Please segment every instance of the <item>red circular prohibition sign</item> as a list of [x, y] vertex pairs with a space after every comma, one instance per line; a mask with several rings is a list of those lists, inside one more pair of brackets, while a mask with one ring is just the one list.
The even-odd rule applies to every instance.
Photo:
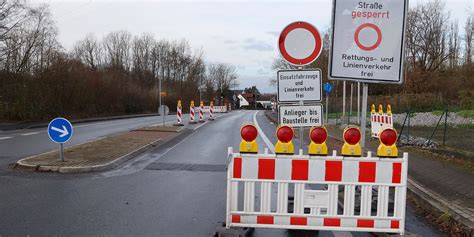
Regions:
[[[356, 29], [354, 36], [354, 40], [358, 47], [363, 50], [368, 51], [370, 51], [376, 49], [380, 44], [382, 40], [382, 34], [380, 28], [374, 24], [370, 23], [366, 23], [361, 25]], [[371, 28], [375, 30], [377, 34], [377, 41], [371, 46], [365, 46], [360, 43], [359, 38], [360, 31], [365, 28]]]
[[[293, 22], [284, 28], [280, 35], [279, 40], [279, 50], [281, 54], [284, 59], [292, 64], [297, 65], [305, 65], [309, 64], [318, 58], [322, 50], [322, 39], [320, 34], [316, 28], [312, 25], [306, 22]], [[315, 40], [315, 47], [312, 52], [308, 57], [304, 58], [295, 58], [289, 55], [289, 54], [285, 48], [285, 40], [288, 34], [295, 29], [304, 29], [310, 32], [313, 36]]]

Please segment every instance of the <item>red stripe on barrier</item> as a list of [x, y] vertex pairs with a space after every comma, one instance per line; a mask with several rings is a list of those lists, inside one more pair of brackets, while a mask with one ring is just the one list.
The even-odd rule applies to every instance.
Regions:
[[258, 179], [274, 179], [275, 177], [275, 159], [259, 159], [258, 166]]
[[292, 163], [292, 180], [308, 180], [308, 173], [309, 161], [307, 160], [293, 160]]
[[376, 174], [376, 163], [374, 162], [359, 162], [359, 182], [375, 182]]
[[233, 178], [241, 178], [242, 168], [242, 158], [234, 158], [233, 171]]
[[307, 225], [307, 218], [305, 217], [291, 217], [290, 220], [290, 225]]
[[338, 218], [324, 218], [324, 226], [340, 226], [340, 219]]
[[366, 219], [358, 219], [357, 222], [357, 227], [374, 228], [374, 220]]
[[392, 183], [401, 183], [401, 163], [393, 163], [392, 168]]
[[396, 229], [401, 228], [399, 226], [400, 224], [398, 220], [392, 220], [391, 223], [391, 227], [392, 229]]
[[257, 224], [274, 224], [274, 217], [272, 216], [257, 216]]
[[325, 181], [341, 181], [342, 179], [342, 161], [326, 161], [325, 165], [326, 169], [325, 174]]
[[377, 122], [380, 122], [380, 117], [381, 116], [377, 115]]
[[241, 218], [240, 215], [232, 215], [231, 218], [231, 222], [234, 223], [240, 223], [241, 222]]

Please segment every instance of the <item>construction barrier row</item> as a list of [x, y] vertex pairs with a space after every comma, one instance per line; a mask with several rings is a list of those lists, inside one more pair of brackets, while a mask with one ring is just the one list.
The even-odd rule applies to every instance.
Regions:
[[[230, 103], [224, 106], [214, 106], [213, 102], [211, 101], [209, 106], [204, 106], [204, 102], [202, 101], [201, 101], [199, 106], [195, 107], [194, 101], [190, 101], [190, 119], [189, 124], [195, 124], [197, 123], [196, 118], [196, 112], [199, 116], [199, 121], [197, 121], [202, 123], [205, 122], [204, 117], [206, 113], [210, 115], [209, 116], [208, 120], [212, 121], [212, 120], [216, 119], [214, 117], [214, 113], [225, 113], [232, 110], [231, 109]], [[184, 126], [184, 124], [182, 124], [182, 105], [181, 100], [178, 100], [177, 107], [177, 122], [173, 125], [176, 126]]]
[[[226, 228], [241, 227], [344, 231], [379, 232], [404, 234], [406, 198], [408, 154], [404, 153], [402, 157], [385, 155], [373, 157], [371, 151], [365, 156], [359, 154], [351, 155], [351, 146], [357, 146], [360, 139], [356, 127], [346, 128], [344, 132], [344, 145], [340, 156], [334, 150], [331, 155], [327, 155], [325, 144], [327, 136], [327, 132], [324, 127], [314, 127], [310, 133], [311, 142], [322, 147], [320, 154], [315, 154], [316, 147], [308, 147], [309, 155], [303, 155], [302, 150], [297, 155], [293, 155], [292, 146], [292, 129], [286, 125], [278, 127], [277, 134], [278, 142], [275, 146], [275, 154], [269, 154], [266, 148], [264, 153], [259, 154], [256, 142], [258, 132], [255, 126], [248, 124], [241, 128], [242, 140], [239, 153], [234, 152], [232, 147], [228, 147]], [[390, 135], [381, 135], [381, 146], [387, 146], [392, 139]], [[390, 141], [385, 139], [390, 136]]]

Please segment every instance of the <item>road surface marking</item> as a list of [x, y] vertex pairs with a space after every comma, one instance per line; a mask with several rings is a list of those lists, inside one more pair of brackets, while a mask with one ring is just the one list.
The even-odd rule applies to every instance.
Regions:
[[13, 138], [11, 137], [0, 137], [0, 140], [3, 140]]
[[22, 136], [28, 136], [32, 135], [39, 134], [39, 132], [32, 132], [30, 133], [26, 133], [20, 135]]
[[255, 125], [257, 128], [258, 132], [262, 138], [262, 139], [270, 150], [271, 152], [275, 153], [275, 148], [271, 141], [268, 138], [258, 124], [256, 117], [256, 116], [259, 111], [256, 111], [253, 116], [253, 121]]

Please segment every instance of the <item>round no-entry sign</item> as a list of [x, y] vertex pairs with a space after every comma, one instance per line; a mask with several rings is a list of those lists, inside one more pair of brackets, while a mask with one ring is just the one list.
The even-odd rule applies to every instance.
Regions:
[[280, 35], [279, 40], [279, 50], [282, 57], [288, 62], [294, 65], [301, 66], [309, 64], [316, 60], [319, 56], [322, 50], [323, 45], [322, 38], [318, 30], [312, 25], [306, 22], [293, 22], [284, 28]]

